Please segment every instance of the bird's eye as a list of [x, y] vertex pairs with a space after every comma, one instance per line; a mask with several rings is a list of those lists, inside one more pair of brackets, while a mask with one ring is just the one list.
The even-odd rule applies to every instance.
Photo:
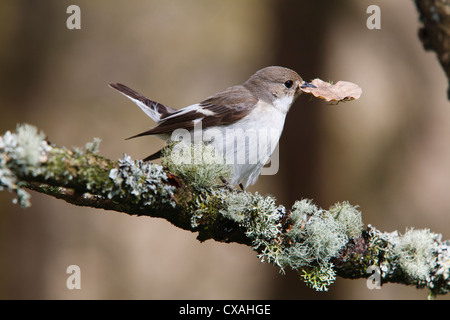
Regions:
[[289, 80], [285, 82], [284, 85], [285, 87], [289, 89], [290, 88], [292, 87], [293, 83], [293, 81], [291, 80]]

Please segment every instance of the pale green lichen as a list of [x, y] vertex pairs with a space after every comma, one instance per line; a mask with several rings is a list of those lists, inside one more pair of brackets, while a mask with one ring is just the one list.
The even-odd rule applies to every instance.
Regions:
[[247, 211], [247, 206], [251, 203], [252, 199], [252, 195], [247, 192], [238, 192], [236, 193], [232, 193], [227, 196], [226, 203], [226, 207], [219, 212], [227, 218], [236, 222], [242, 225], [251, 218]]
[[303, 242], [308, 246], [310, 255], [315, 258], [318, 263], [327, 264], [331, 258], [336, 256], [341, 248], [348, 242], [348, 238], [345, 233], [341, 225], [335, 220], [326, 218], [324, 214], [318, 214], [312, 217], [304, 229], [303, 239], [307, 239]]
[[31, 195], [26, 191], [22, 188], [18, 188], [15, 190], [17, 194], [17, 198], [15, 198], [11, 201], [15, 204], [19, 204], [21, 208], [26, 208], [31, 206], [31, 202], [30, 201]]
[[431, 268], [436, 264], [436, 258], [434, 248], [435, 241], [438, 235], [431, 232], [427, 229], [421, 230], [408, 229], [404, 235], [399, 238], [392, 251], [393, 255], [398, 257], [401, 268], [410, 276], [417, 279], [425, 280], [429, 277]]
[[202, 143], [189, 144], [181, 142], [173, 142], [163, 149], [162, 165], [168, 168], [169, 171], [182, 179], [191, 186], [198, 190], [213, 187], [221, 183], [220, 178], [224, 179], [228, 177], [231, 171], [230, 166], [226, 164], [222, 156], [216, 152], [212, 146]]
[[86, 143], [85, 146], [86, 152], [94, 154], [97, 154], [99, 151], [99, 146], [101, 142], [101, 139], [97, 137], [94, 137], [93, 141], [91, 142]]
[[202, 142], [190, 144], [178, 141], [174, 141], [169, 143], [162, 151], [162, 165], [171, 173], [182, 180], [184, 189], [189, 189], [189, 201], [187, 201], [189, 208], [191, 220], [191, 227], [195, 229], [205, 214], [210, 215], [215, 215], [209, 208], [214, 207], [215, 199], [219, 197], [220, 191], [214, 187], [223, 186], [223, 182], [230, 174], [231, 170], [230, 166], [225, 164], [224, 158], [211, 146]]
[[291, 212], [290, 217], [294, 232], [298, 229], [313, 215], [321, 211], [316, 205], [312, 203], [312, 200], [306, 199], [301, 199], [303, 200], [296, 201], [293, 206]]
[[10, 166], [16, 167], [26, 175], [32, 168], [37, 166], [42, 162], [46, 160], [46, 154], [51, 148], [45, 139], [45, 135], [35, 127], [28, 124], [18, 125], [15, 133], [8, 131], [2, 136], [0, 136], [0, 151], [1, 155], [0, 162], [0, 190], [4, 189], [15, 192], [18, 197], [12, 201], [18, 203], [23, 207], [29, 207], [31, 204], [29, 200], [31, 196], [21, 186], [20, 181], [15, 173], [11, 170]]
[[279, 260], [281, 247], [277, 241], [281, 232], [281, 226], [280, 221], [284, 210], [284, 206], [276, 206], [275, 200], [276, 199], [270, 196], [264, 197], [256, 193], [253, 196], [248, 209], [251, 216], [251, 223], [247, 223], [248, 227], [247, 228], [246, 234], [253, 242], [253, 249], [259, 252], [258, 256], [262, 262], [266, 260], [277, 265], [280, 265]]
[[375, 265], [379, 266], [382, 279], [389, 279], [399, 277], [405, 277], [405, 282], [413, 284], [420, 288], [427, 287], [430, 291], [429, 297], [432, 298], [438, 294], [444, 294], [449, 292], [450, 288], [450, 245], [449, 241], [441, 241], [442, 235], [430, 232], [427, 228], [422, 230], [409, 229], [402, 235], [398, 231], [390, 232], [381, 232], [369, 225], [367, 228], [367, 234], [371, 240], [369, 244], [369, 249], [373, 252], [372, 257], [381, 257], [381, 261], [376, 259], [370, 262], [369, 265]]
[[264, 197], [257, 193], [253, 194], [245, 192], [234, 192], [228, 194], [223, 200], [223, 207], [220, 213], [224, 216], [236, 222], [240, 225], [246, 228], [246, 236], [252, 240], [253, 249], [258, 251], [258, 256], [262, 262], [266, 260], [277, 265], [281, 266], [279, 261], [281, 248], [277, 240], [281, 232], [280, 219], [285, 212], [284, 207], [276, 205], [275, 198], [270, 196]]
[[[238, 193], [229, 195], [225, 200], [225, 206], [221, 214], [237, 222], [248, 229], [247, 234], [253, 241], [253, 248], [257, 250], [262, 261], [266, 260], [280, 267], [281, 273], [287, 267], [298, 271], [302, 279], [310, 286], [319, 291], [326, 291], [328, 287], [335, 279], [335, 273], [331, 259], [339, 255], [340, 250], [347, 244], [350, 238], [361, 236], [362, 226], [361, 212], [347, 202], [337, 203], [328, 210], [324, 210], [315, 205], [311, 200], [305, 199], [295, 202], [289, 214], [289, 223], [290, 227], [284, 234], [284, 240], [280, 239], [282, 225], [281, 220], [287, 216], [284, 207], [276, 206], [274, 197], [267, 197], [264, 202], [262, 197], [258, 195], [253, 196], [246, 193]], [[267, 205], [260, 206], [261, 202]]]
[[349, 239], [347, 235], [345, 226], [340, 221], [335, 219], [336, 215], [319, 208], [313, 204], [311, 200], [304, 199], [295, 203], [292, 209], [291, 214], [292, 226], [290, 230], [286, 233], [290, 240], [291, 245], [285, 248], [283, 257], [281, 259], [283, 267], [288, 266], [295, 270], [299, 270], [303, 279], [315, 289], [320, 291], [327, 290], [327, 286], [334, 281], [334, 272], [330, 259], [338, 255], [340, 249], [345, 246]]
[[34, 166], [40, 163], [43, 154], [48, 144], [44, 141], [45, 135], [41, 132], [35, 127], [31, 125], [27, 124], [17, 125], [16, 137], [15, 154], [17, 162], [29, 166]]
[[357, 206], [352, 206], [349, 202], [345, 201], [344, 202], [335, 204], [329, 208], [329, 212], [339, 224], [349, 238], [355, 238], [360, 236], [363, 229], [362, 215]]
[[286, 233], [294, 244], [291, 246], [290, 251], [295, 254], [296, 258], [292, 261], [287, 261], [289, 265], [294, 266], [294, 270], [308, 265], [308, 263], [315, 260], [325, 266], [331, 258], [337, 255], [339, 251], [348, 241], [348, 237], [345, 232], [345, 227], [333, 215], [326, 211], [318, 208], [309, 200], [304, 199], [295, 203], [291, 213], [291, 218], [293, 222], [292, 228]]
[[335, 281], [336, 277], [336, 273], [334, 269], [332, 263], [326, 265], [320, 266], [315, 266], [311, 268], [307, 269], [303, 269], [300, 276], [308, 286], [318, 291], [328, 291], [329, 286]]
[[[361, 233], [360, 212], [353, 207], [346, 203], [334, 205], [329, 212], [319, 208], [307, 199], [295, 202], [289, 215], [290, 223], [290, 229], [285, 232], [284, 239], [280, 238], [282, 225], [281, 220], [286, 217], [286, 212], [283, 206], [276, 206], [274, 197], [263, 197], [257, 194], [253, 195], [245, 193], [233, 193], [224, 200], [225, 205], [221, 212], [225, 216], [237, 222], [247, 229], [247, 236], [252, 239], [253, 247], [262, 261], [266, 260], [280, 267], [281, 273], [287, 267], [297, 270], [305, 281], [317, 290], [326, 290], [328, 286], [335, 278], [335, 272], [330, 260], [338, 255], [340, 250], [346, 245], [350, 237]], [[353, 223], [357, 224], [352, 227], [348, 224]]]

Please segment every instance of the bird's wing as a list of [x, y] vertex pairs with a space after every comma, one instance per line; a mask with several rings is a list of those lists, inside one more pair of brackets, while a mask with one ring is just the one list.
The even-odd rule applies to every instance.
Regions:
[[185, 129], [189, 130], [193, 129], [196, 124], [200, 122], [203, 129], [214, 126], [226, 125], [238, 121], [250, 113], [255, 107], [258, 101], [244, 86], [235, 86], [229, 88], [224, 91], [212, 96], [197, 104], [192, 105], [179, 110], [169, 115], [162, 119], [158, 126], [131, 137], [129, 139], [141, 136], [160, 134], [169, 134], [178, 129]]

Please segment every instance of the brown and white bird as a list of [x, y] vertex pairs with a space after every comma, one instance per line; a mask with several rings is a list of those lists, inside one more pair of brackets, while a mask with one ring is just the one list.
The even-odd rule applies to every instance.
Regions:
[[[138, 105], [152, 120], [156, 122], [157, 126], [130, 138], [148, 135], [154, 135], [164, 140], [179, 139], [180, 132], [188, 132], [194, 142], [196, 134], [200, 135], [202, 140], [213, 146], [216, 151], [220, 153], [232, 168], [231, 185], [239, 185], [244, 189], [256, 182], [263, 167], [268, 161], [279, 141], [283, 129], [286, 116], [291, 106], [300, 93], [302, 88], [314, 86], [305, 81], [294, 71], [287, 68], [276, 66], [271, 66], [262, 69], [253, 74], [244, 84], [230, 87], [198, 103], [177, 110], [149, 99], [124, 85], [118, 83], [109, 85], [119, 91]], [[143, 160], [156, 159], [161, 155], [159, 151]]]

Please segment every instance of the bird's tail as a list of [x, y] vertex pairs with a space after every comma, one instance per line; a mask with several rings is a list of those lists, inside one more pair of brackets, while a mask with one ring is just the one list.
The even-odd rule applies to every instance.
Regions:
[[161, 104], [155, 101], [149, 99], [137, 92], [124, 85], [119, 83], [118, 83], [108, 85], [117, 90], [138, 105], [151, 119], [157, 123], [159, 123], [166, 117], [178, 110]]

